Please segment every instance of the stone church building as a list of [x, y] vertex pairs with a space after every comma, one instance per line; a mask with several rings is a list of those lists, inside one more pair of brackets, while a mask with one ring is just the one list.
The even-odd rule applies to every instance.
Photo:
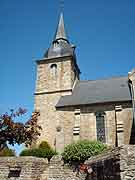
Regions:
[[131, 143], [133, 138], [134, 122], [134, 104], [135, 96], [134, 98], [135, 86], [135, 70], [133, 70], [124, 77], [118, 77], [99, 80], [80, 81], [80, 70], [78, 66], [75, 51], [75, 46], [71, 45], [67, 37], [65, 32], [63, 14], [61, 13], [55, 36], [50, 46], [41, 60], [37, 60], [37, 75], [35, 97], [35, 109], [41, 113], [37, 123], [42, 126], [41, 136], [39, 136], [37, 143], [39, 143], [44, 140], [48, 141], [53, 148], [60, 152], [63, 150], [64, 146], [80, 139], [98, 140], [109, 145], [117, 146]]

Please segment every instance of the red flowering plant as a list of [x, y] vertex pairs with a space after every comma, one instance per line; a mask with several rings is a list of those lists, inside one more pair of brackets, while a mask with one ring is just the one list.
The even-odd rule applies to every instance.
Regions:
[[37, 126], [38, 115], [39, 117], [39, 112], [33, 112], [33, 113], [30, 118], [30, 119], [26, 121], [26, 123], [15, 122], [15, 118], [19, 117], [19, 118], [25, 114], [26, 113], [26, 109], [19, 108], [17, 111], [11, 110], [10, 109], [10, 113], [7, 113], [0, 115], [0, 152], [3, 148], [7, 147], [7, 144], [13, 145], [17, 143], [17, 144], [21, 144], [23, 143], [27, 146], [32, 144], [33, 140], [34, 140], [40, 135], [39, 131], [41, 128], [38, 124]]

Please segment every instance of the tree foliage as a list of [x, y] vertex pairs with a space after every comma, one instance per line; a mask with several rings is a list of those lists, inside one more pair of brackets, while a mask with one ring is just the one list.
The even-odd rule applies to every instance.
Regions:
[[14, 145], [15, 143], [20, 144], [24, 143], [26, 146], [31, 145], [32, 141], [36, 139], [40, 134], [39, 131], [41, 128], [41, 127], [37, 125], [37, 121], [39, 114], [38, 112], [34, 112], [30, 118], [26, 123], [15, 122], [15, 120], [18, 116], [19, 118], [26, 113], [26, 109], [19, 108], [17, 111], [11, 110], [10, 109], [10, 113], [7, 113], [0, 115], [0, 150], [1, 150], [6, 147], [7, 147], [7, 144]]
[[64, 161], [70, 163], [75, 162], [79, 162], [79, 163], [83, 162], [92, 156], [98, 155], [99, 154], [104, 151], [104, 150], [108, 148], [107, 147], [106, 145], [100, 142], [96, 141], [81, 140], [83, 141], [79, 141], [75, 143], [68, 145], [64, 148], [64, 152], [62, 154]]

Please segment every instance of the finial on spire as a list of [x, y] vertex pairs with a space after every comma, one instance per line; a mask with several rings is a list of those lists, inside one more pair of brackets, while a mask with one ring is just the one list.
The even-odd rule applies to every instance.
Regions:
[[64, 0], [60, 0], [60, 12], [63, 12], [64, 10]]

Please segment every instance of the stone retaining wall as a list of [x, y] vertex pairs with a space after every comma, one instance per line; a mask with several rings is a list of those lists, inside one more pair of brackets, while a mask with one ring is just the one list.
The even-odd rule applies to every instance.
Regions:
[[[111, 151], [107, 153], [91, 158], [85, 162], [88, 166], [92, 167], [94, 173], [92, 175], [92, 179], [97, 180], [135, 180], [135, 145], [125, 145], [127, 146], [122, 146]], [[89, 179], [91, 178], [86, 178]]]
[[127, 145], [115, 149], [101, 155], [94, 157], [91, 158], [85, 162], [85, 163], [88, 168], [92, 168], [92, 173], [88, 173], [80, 172], [78, 175], [77, 172], [73, 172], [73, 169], [67, 165], [64, 165], [63, 160], [62, 162], [61, 156], [54, 156], [49, 163], [45, 158], [25, 157], [1, 157], [0, 160], [0, 180], [55, 180], [135, 180], [135, 145]]
[[[48, 165], [48, 161], [47, 160], [42, 158], [26, 157], [3, 157], [1, 158], [0, 156], [0, 180], [5, 180], [9, 179], [14, 180], [16, 179], [21, 180], [40, 180], [40, 176], [43, 172], [45, 168], [46, 169]], [[15, 177], [15, 176], [19, 176], [20, 177]]]
[[79, 180], [78, 176], [77, 178], [76, 176], [76, 172], [73, 172], [72, 168], [64, 164], [61, 158], [61, 156], [54, 156], [49, 163], [45, 158], [27, 157], [0, 157], [0, 180], [44, 180]]

